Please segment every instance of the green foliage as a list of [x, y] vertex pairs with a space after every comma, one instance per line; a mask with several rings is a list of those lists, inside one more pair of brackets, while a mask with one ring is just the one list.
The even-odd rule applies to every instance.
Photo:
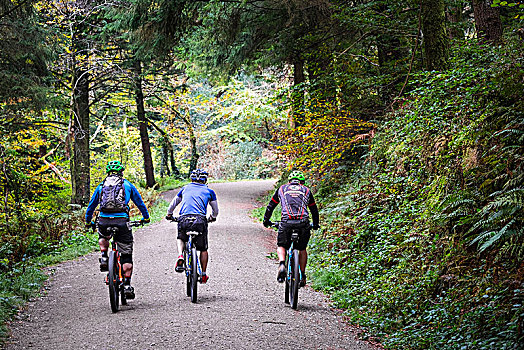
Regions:
[[365, 144], [374, 134], [374, 124], [350, 117], [349, 112], [340, 110], [328, 103], [321, 103], [309, 107], [305, 115], [305, 124], [282, 132], [280, 138], [285, 141], [280, 148], [281, 154], [286, 158], [294, 160], [294, 164], [297, 168], [306, 169], [317, 176], [345, 164], [353, 165], [359, 157], [359, 146]]
[[12, 116], [23, 117], [18, 112], [24, 109], [30, 110], [34, 108], [41, 108], [46, 102], [48, 89], [47, 82], [49, 75], [46, 62], [51, 56], [50, 51], [45, 47], [46, 41], [47, 29], [39, 26], [35, 15], [38, 10], [33, 7], [36, 1], [25, 1], [21, 3], [10, 1], [1, 1], [0, 6], [0, 106], [3, 117]]
[[39, 235], [35, 234], [28, 239], [26, 253], [22, 261], [15, 263], [9, 263], [9, 252], [17, 248], [4, 242], [0, 249], [0, 267], [11, 266], [8, 270], [0, 268], [0, 339], [6, 336], [5, 322], [17, 313], [26, 301], [38, 294], [47, 276], [42, 270], [42, 267], [47, 266], [66, 260], [72, 259], [90, 252], [97, 246], [97, 234], [79, 229], [81, 220], [77, 220], [75, 227], [68, 232], [63, 234], [59, 241], [52, 241]]
[[345, 309], [350, 322], [357, 324], [364, 330], [364, 336], [379, 340], [388, 349], [515, 349], [523, 342], [524, 300], [522, 213], [522, 145], [523, 109], [521, 83], [523, 77], [521, 52], [510, 47], [502, 48], [485, 47], [472, 43], [454, 50], [453, 68], [445, 72], [417, 74], [403, 103], [378, 130], [365, 161], [344, 176], [334, 171], [318, 186], [317, 199], [321, 205], [323, 231], [312, 237], [310, 255], [315, 287], [329, 292], [335, 305]]
[[524, 20], [524, 3], [520, 1], [509, 1], [493, 0], [491, 7], [507, 7], [511, 9], [515, 9], [513, 13], [514, 18], [520, 20]]

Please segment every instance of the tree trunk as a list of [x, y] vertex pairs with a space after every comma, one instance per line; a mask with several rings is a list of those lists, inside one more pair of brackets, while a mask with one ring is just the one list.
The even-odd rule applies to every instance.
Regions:
[[464, 9], [463, 6], [464, 4], [460, 2], [454, 6], [448, 7], [446, 13], [449, 24], [450, 22], [450, 27], [448, 33], [450, 39], [464, 39], [464, 31], [460, 27], [463, 21], [463, 17], [462, 13]]
[[168, 176], [170, 176], [170, 170], [168, 160], [169, 155], [168, 150], [166, 143], [166, 142], [165, 138], [162, 142], [161, 149], [161, 158], [160, 173], [160, 177], [162, 178], [164, 177], [164, 173]]
[[491, 7], [492, 0], [473, 0], [473, 6], [475, 21], [477, 32], [477, 37], [482, 41], [496, 43], [501, 42], [503, 31], [500, 15], [500, 11], [498, 7]]
[[303, 86], [297, 87], [301, 83], [305, 82], [304, 69], [304, 61], [296, 59], [293, 63], [293, 67], [294, 81], [293, 83], [294, 87], [292, 91], [291, 97], [292, 101], [292, 113], [293, 119], [292, 121], [293, 127], [303, 126], [305, 122], [304, 109], [304, 93]]
[[421, 6], [422, 14], [422, 29], [424, 41], [424, 51], [426, 63], [426, 68], [429, 70], [442, 70], [447, 68], [449, 55], [449, 39], [446, 33], [445, 20], [445, 7], [444, 0], [422, 0]]
[[198, 163], [199, 155], [197, 151], [196, 141], [196, 137], [192, 126], [189, 122], [189, 124], [186, 124], [188, 128], [190, 142], [191, 148], [191, 157], [189, 167], [188, 176], [188, 178], [192, 171], [196, 169]]
[[[72, 111], [69, 135], [70, 140], [72, 140], [72, 156], [70, 162], [72, 190], [72, 194], [71, 203], [85, 206], [89, 202], [90, 196], [90, 149], [89, 145], [90, 133], [89, 127], [90, 123], [89, 119], [90, 115], [89, 110], [89, 76], [88, 72], [89, 50], [87, 42], [87, 27], [84, 18], [78, 18], [73, 30], [72, 40], [73, 64], [72, 93]], [[89, 2], [86, 2], [82, 4], [87, 7]]]
[[176, 178], [180, 178], [181, 176], [180, 172], [177, 167], [175, 162], [174, 155], [174, 151], [172, 146], [169, 150], [169, 158], [171, 166], [172, 171], [172, 175]]
[[144, 100], [142, 86], [142, 76], [141, 78], [142, 70], [140, 60], [135, 60], [134, 65], [135, 97], [137, 109], [137, 117], [139, 122], [139, 126], [144, 162], [144, 169], [146, 177], [146, 188], [153, 188], [156, 184], [154, 177], [154, 168], [151, 153], [150, 144], [147, 126], [147, 119], [145, 115]]
[[399, 85], [402, 81], [402, 75], [399, 70], [399, 61], [403, 59], [406, 55], [406, 51], [402, 49], [400, 39], [391, 35], [379, 35], [377, 39], [377, 49], [380, 73], [389, 77], [387, 83], [380, 88], [380, 95], [381, 99], [385, 105], [389, 105], [400, 89]]

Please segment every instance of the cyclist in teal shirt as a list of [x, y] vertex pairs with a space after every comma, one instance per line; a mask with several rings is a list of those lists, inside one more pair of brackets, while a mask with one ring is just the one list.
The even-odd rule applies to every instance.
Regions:
[[[202, 169], [197, 169], [191, 172], [190, 178], [192, 182], [182, 188], [171, 202], [167, 211], [166, 219], [173, 220], [173, 212], [177, 205], [181, 203], [178, 222], [178, 226], [177, 245], [179, 256], [175, 264], [175, 272], [184, 272], [184, 261], [183, 252], [185, 244], [189, 238], [187, 234], [188, 231], [195, 231], [203, 233], [195, 238], [195, 246], [200, 253], [200, 258], [202, 270], [202, 283], [206, 283], [209, 277], [206, 272], [208, 260], [208, 222], [215, 221], [218, 214], [217, 198], [215, 192], [206, 185], [208, 177], [208, 173]], [[208, 204], [211, 206], [212, 212], [208, 219], [206, 217]]]
[[141, 212], [143, 217], [141, 221], [145, 223], [150, 222], [149, 214], [140, 194], [134, 185], [127, 180], [123, 179], [124, 166], [118, 161], [110, 161], [106, 167], [107, 176], [105, 180], [97, 186], [88, 205], [85, 216], [86, 226], [91, 227], [94, 223], [91, 222], [93, 214], [97, 206], [100, 204], [100, 212], [97, 225], [99, 236], [99, 244], [101, 252], [100, 265], [100, 271], [108, 271], [108, 252], [110, 235], [106, 232], [108, 227], [117, 227], [118, 229], [113, 238], [118, 244], [118, 249], [120, 254], [124, 272], [124, 291], [128, 299], [135, 298], [134, 289], [130, 284], [133, 267], [132, 255], [133, 249], [133, 237], [131, 229], [128, 224], [129, 220], [129, 200], [133, 201]]

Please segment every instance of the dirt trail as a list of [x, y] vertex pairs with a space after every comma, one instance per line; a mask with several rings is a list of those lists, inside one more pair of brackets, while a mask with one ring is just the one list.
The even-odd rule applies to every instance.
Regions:
[[103, 275], [98, 270], [98, 252], [54, 267], [44, 296], [31, 303], [11, 326], [12, 335], [5, 346], [7, 350], [22, 349], [192, 349], [208, 348], [216, 349], [370, 349], [366, 343], [356, 340], [354, 335], [331, 309], [322, 295], [307, 287], [300, 290], [298, 311], [293, 310], [283, 302], [283, 285], [276, 283], [277, 263], [265, 257], [274, 247], [274, 233], [249, 219], [248, 212], [255, 207], [255, 199], [273, 187], [272, 181], [249, 181], [245, 182], [210, 184], [217, 194], [220, 212], [217, 222], [209, 225], [209, 283], [199, 286], [198, 304], [192, 304], [186, 295], [183, 275], [173, 273], [172, 264], [175, 260], [176, 224], [163, 221], [135, 231], [134, 275], [132, 282], [138, 297], [115, 314], [111, 314], [107, 288], [103, 282]]

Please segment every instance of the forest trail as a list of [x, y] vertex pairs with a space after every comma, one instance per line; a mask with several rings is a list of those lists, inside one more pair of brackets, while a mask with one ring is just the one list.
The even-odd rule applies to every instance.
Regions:
[[[110, 309], [107, 286], [103, 282], [104, 275], [98, 271], [98, 253], [55, 266], [43, 296], [30, 303], [27, 309], [10, 326], [12, 334], [4, 348], [9, 350], [20, 349], [203, 349], [371, 349], [366, 343], [355, 339], [355, 335], [330, 307], [323, 296], [308, 287], [300, 289], [298, 310], [293, 310], [284, 303], [284, 286], [276, 282], [277, 262], [265, 256], [274, 250], [275, 234], [250, 218], [248, 212], [256, 206], [255, 199], [273, 188], [274, 181], [248, 181], [244, 182], [209, 184], [217, 193], [220, 212], [218, 220], [209, 226], [209, 283], [199, 286], [198, 304], [192, 304], [186, 295], [183, 274], [175, 274], [172, 267], [175, 259], [176, 225], [165, 220], [134, 231], [135, 242], [134, 253], [135, 268], [132, 283], [138, 296], [114, 315]], [[169, 199], [176, 194], [172, 191], [166, 195]]]

